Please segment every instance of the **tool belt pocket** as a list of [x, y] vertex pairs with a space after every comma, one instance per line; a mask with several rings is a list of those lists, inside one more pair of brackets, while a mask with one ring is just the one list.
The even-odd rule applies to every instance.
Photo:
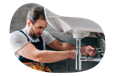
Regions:
[[22, 64], [24, 64], [29, 67], [36, 70], [41, 71], [47, 72], [51, 72], [50, 68], [47, 66], [46, 67], [44, 63], [40, 69], [40, 63], [37, 63], [37, 62], [33, 65], [29, 62], [25, 62]]

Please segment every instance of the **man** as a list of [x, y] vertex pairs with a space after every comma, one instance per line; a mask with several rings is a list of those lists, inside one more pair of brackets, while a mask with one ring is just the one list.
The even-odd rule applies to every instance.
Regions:
[[[45, 19], [44, 11], [43, 7], [38, 7], [40, 6], [36, 7], [35, 7], [28, 12], [27, 17], [27, 22], [25, 28], [22, 29], [11, 33], [10, 36], [11, 44], [13, 48], [15, 54], [19, 59], [22, 62], [31, 62], [33, 61], [45, 63], [51, 63], [63, 60], [68, 59], [68, 58], [75, 59], [75, 54], [76, 50], [75, 45], [69, 44], [70, 43], [65, 43], [61, 42], [56, 39], [48, 32], [44, 30], [47, 26], [47, 21]], [[98, 52], [94, 51], [87, 54], [85, 53], [88, 51], [90, 51], [96, 49], [91, 46], [82, 46], [81, 53], [82, 51], [82, 55], [88, 55], [93, 56]], [[52, 48], [60, 51], [45, 50], [45, 45], [47, 45]]]

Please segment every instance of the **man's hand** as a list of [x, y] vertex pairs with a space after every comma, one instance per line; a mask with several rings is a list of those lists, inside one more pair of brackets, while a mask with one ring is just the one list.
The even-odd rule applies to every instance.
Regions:
[[[93, 51], [89, 53], [85, 53], [87, 52], [95, 49], [96, 48], [98, 47], [95, 46], [93, 47], [89, 45], [90, 46], [82, 46], [82, 47], [81, 51], [82, 55], [88, 56], [87, 55], [93, 56], [97, 54], [98, 52], [97, 51]], [[73, 50], [69, 51], [69, 54], [70, 58], [74, 60], [75, 58], [75, 56], [76, 50]]]
[[81, 50], [82, 55], [86, 55], [84, 56], [88, 55], [93, 56], [97, 54], [98, 52], [96, 50], [89, 53], [85, 53], [87, 52], [95, 49], [96, 48], [98, 47], [95, 46], [93, 47], [89, 45], [90, 46], [83, 46]]

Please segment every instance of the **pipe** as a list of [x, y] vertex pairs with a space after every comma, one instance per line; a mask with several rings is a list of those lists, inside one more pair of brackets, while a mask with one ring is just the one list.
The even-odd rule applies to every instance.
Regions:
[[75, 69], [78, 70], [82, 70], [82, 66], [81, 55], [82, 57], [81, 50], [81, 39], [76, 39], [76, 56], [75, 65], [76, 63]]

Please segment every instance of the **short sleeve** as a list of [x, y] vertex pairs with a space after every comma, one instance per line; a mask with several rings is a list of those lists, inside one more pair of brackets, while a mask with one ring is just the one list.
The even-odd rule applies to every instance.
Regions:
[[20, 32], [18, 31], [14, 31], [16, 32], [10, 33], [10, 42], [13, 49], [14, 53], [20, 49], [28, 42], [26, 36]]
[[51, 42], [55, 40], [55, 39], [49, 32], [44, 30], [45, 40], [45, 41], [47, 45], [51, 43]]

